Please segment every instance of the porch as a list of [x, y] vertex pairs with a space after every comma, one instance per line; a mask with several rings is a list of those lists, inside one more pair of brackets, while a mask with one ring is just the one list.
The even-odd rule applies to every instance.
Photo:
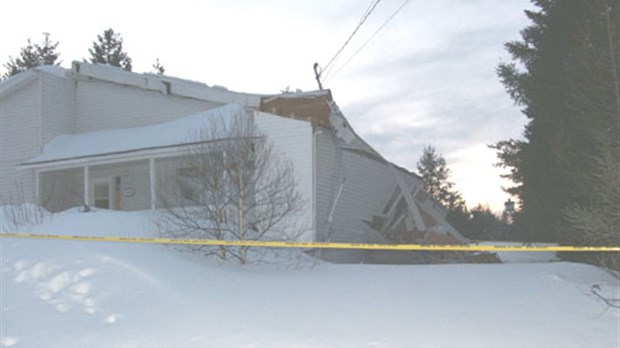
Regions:
[[182, 159], [178, 157], [150, 157], [150, 158], [127, 161], [103, 163], [92, 161], [78, 166], [74, 165], [56, 166], [51, 168], [43, 167], [35, 168], [37, 202], [49, 211], [56, 212], [65, 210], [77, 206], [87, 206], [92, 208], [129, 211], [155, 209], [162, 206], [158, 199], [162, 193], [162, 189], [173, 183], [173, 179], [178, 168], [182, 167]]

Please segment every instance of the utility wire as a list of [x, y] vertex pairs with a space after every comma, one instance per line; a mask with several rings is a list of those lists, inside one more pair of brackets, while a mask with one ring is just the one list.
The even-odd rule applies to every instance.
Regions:
[[[354, 32], [340, 50], [340, 52], [352, 37], [355, 32], [361, 25], [374, 9], [379, 1], [371, 0], [366, 10], [360, 19], [360, 22]], [[332, 71], [333, 68], [338, 60], [338, 52], [330, 61], [324, 70], [319, 71], [321, 75], [320, 77], [327, 78]]]
[[326, 83], [334, 77], [347, 66], [347, 65], [365, 46], [384, 28], [402, 9], [410, 0], [405, 0], [396, 10], [369, 38], [363, 45], [359, 47], [351, 57], [328, 79], [326, 78], [323, 83]]
[[364, 14], [362, 18], [356, 27], [342, 46], [324, 67], [323, 70], [327, 74], [330, 67], [335, 60], [338, 56], [344, 49], [348, 45], [351, 40], [373, 11], [381, 0], [374, 0]]

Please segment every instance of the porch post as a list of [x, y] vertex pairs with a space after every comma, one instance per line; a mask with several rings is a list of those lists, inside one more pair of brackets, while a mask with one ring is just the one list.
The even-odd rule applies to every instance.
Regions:
[[41, 206], [42, 203], [40, 197], [41, 196], [40, 189], [40, 174], [39, 170], [35, 170], [35, 200], [36, 205]]
[[89, 196], [89, 166], [84, 166], [83, 173], [83, 178], [84, 176], [83, 182], [84, 186], [84, 190], [83, 194], [84, 204], [88, 206], [90, 201]]
[[150, 157], [149, 162], [149, 168], [150, 186], [151, 206], [151, 210], [155, 210], [156, 208], [156, 187], [157, 189], [155, 166], [155, 159]]

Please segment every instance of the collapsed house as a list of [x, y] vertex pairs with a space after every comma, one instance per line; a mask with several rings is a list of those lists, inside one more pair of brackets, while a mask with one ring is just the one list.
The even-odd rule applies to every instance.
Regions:
[[[1, 147], [1, 193], [4, 203], [18, 198], [25, 202], [37, 203], [54, 212], [85, 204], [100, 209], [131, 210], [160, 209], [159, 188], [167, 179], [183, 170], [180, 158], [188, 145], [183, 140], [188, 130], [195, 129], [211, 118], [242, 114], [252, 119], [273, 143], [275, 150], [284, 155], [293, 165], [299, 192], [308, 206], [294, 217], [303, 232], [294, 238], [301, 241], [364, 243], [409, 243], [452, 244], [467, 241], [445, 221], [446, 211], [425, 194], [421, 177], [386, 160], [355, 132], [334, 101], [329, 90], [271, 95], [239, 93], [220, 87], [161, 75], [132, 73], [113, 67], [74, 62], [71, 69], [52, 66], [36, 67], [0, 83]], [[421, 253], [342, 250], [320, 251], [320, 257], [337, 262], [408, 262], [420, 257]]]

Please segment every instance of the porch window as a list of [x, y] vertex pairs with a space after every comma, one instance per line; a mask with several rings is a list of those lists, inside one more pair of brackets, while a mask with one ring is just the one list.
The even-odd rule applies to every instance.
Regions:
[[94, 186], [94, 205], [96, 208], [109, 209], [110, 207], [110, 187], [109, 183], [95, 183]]
[[191, 203], [197, 203], [199, 200], [198, 189], [199, 185], [200, 171], [198, 167], [185, 167], [179, 168], [176, 171], [181, 198], [186, 202]]

